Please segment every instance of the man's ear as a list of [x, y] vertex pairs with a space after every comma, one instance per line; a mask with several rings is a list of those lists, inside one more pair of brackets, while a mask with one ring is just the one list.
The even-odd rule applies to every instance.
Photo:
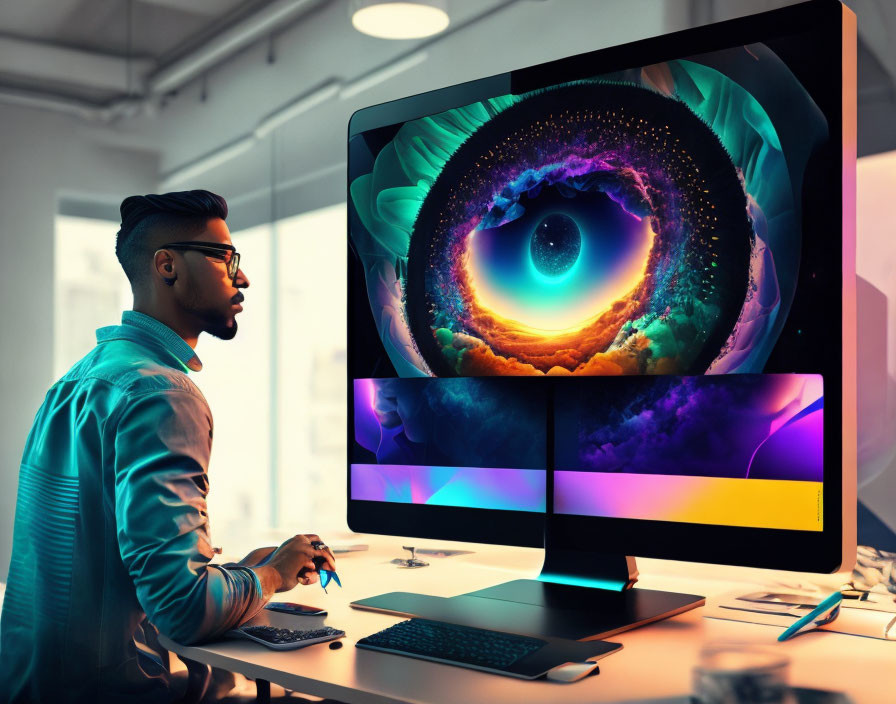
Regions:
[[172, 286], [177, 278], [176, 265], [170, 251], [165, 249], [160, 249], [155, 252], [153, 262], [155, 272], [167, 285]]

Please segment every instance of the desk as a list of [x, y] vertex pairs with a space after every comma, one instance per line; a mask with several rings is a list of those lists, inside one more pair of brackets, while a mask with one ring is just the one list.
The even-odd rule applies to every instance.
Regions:
[[[311, 618], [264, 611], [251, 623], [269, 623], [278, 627], [309, 628], [324, 624], [346, 630], [343, 648], [334, 651], [322, 644], [294, 651], [276, 652], [246, 641], [227, 641], [195, 647], [182, 646], [163, 637], [162, 644], [179, 655], [308, 694], [356, 704], [407, 702], [481, 702], [515, 704], [523, 702], [616, 702], [681, 696], [691, 692], [691, 671], [705, 642], [736, 641], [767, 645], [782, 651], [791, 658], [790, 683], [794, 686], [843, 691], [857, 704], [887, 701], [896, 689], [896, 642], [827, 633], [811, 633], [777, 645], [778, 628], [767, 626], [702, 618], [702, 608], [610, 638], [625, 647], [600, 662], [601, 674], [569, 685], [538, 681], [526, 681], [354, 648], [355, 641], [403, 619], [396, 616], [353, 610], [349, 602], [389, 591], [418, 592], [448, 597], [518, 578], [535, 578], [544, 556], [541, 550], [405, 539], [404, 544], [474, 550], [472, 554], [430, 559], [430, 567], [413, 570], [402, 569], [389, 562], [402, 554], [400, 537], [364, 536], [354, 541], [370, 543], [370, 551], [338, 556], [338, 569], [344, 588], [333, 586], [326, 595], [317, 584], [277, 595], [277, 600], [307, 603], [328, 609], [327, 618]], [[639, 559], [641, 577], [638, 586], [714, 596], [742, 586], [769, 584], [773, 572]]]

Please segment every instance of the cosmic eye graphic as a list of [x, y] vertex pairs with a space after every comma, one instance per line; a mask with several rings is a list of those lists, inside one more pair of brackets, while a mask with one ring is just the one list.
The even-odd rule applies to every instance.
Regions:
[[733, 164], [715, 134], [681, 102], [639, 87], [585, 82], [532, 94], [483, 124], [448, 160], [424, 201], [415, 222], [408, 253], [405, 304], [411, 332], [426, 363], [437, 376], [684, 373], [705, 370], [721, 349], [737, 321], [748, 287], [752, 232], [746, 197]]
[[[708, 66], [681, 59], [517, 95], [499, 96], [360, 136], [369, 157], [350, 185], [351, 246], [364, 270], [367, 299], [386, 354], [398, 376], [619, 375], [754, 373], [762, 370], [784, 326], [796, 287], [801, 245], [799, 189], [809, 153], [825, 139], [827, 127], [808, 95], [778, 125], [800, 132], [800, 152], [786, 155], [772, 119], [747, 88]], [[777, 81], [791, 86], [795, 77], [767, 47], [752, 45], [725, 60], [761, 65], [762, 86]]]

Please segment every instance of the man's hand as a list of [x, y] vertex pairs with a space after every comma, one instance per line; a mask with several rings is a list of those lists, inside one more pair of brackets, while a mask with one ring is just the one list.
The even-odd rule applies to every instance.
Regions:
[[259, 548], [254, 550], [237, 563], [249, 567], [256, 567], [266, 564], [271, 555], [278, 549], [274, 546], [268, 546], [270, 547]]
[[245, 557], [244, 562], [261, 557], [260, 564], [252, 567], [261, 579], [265, 596], [272, 591], [281, 592], [290, 590], [298, 584], [308, 585], [318, 581], [319, 577], [318, 568], [314, 562], [315, 557], [321, 559], [320, 568], [335, 571], [335, 559], [329, 548], [315, 549], [311, 542], [320, 542], [320, 538], [315, 534], [297, 535], [281, 544], [276, 550], [262, 548], [254, 551]]

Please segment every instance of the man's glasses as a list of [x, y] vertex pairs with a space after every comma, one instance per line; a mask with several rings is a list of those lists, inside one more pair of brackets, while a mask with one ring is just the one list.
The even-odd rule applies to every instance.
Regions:
[[203, 253], [207, 256], [222, 260], [226, 263], [228, 276], [234, 281], [239, 270], [240, 255], [236, 250], [234, 246], [221, 243], [213, 242], [187, 241], [186, 242], [176, 242], [163, 245], [158, 249], [195, 250]]

